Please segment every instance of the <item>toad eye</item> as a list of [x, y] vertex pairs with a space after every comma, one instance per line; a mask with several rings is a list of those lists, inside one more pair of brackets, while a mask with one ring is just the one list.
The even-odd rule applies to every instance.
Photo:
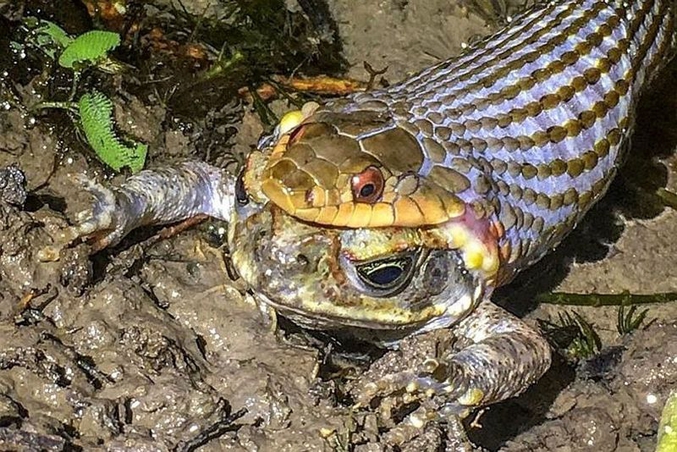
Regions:
[[360, 173], [353, 176], [351, 180], [351, 185], [354, 201], [359, 202], [374, 204], [382, 197], [384, 186], [384, 178], [382, 172], [376, 166], [370, 166]]
[[355, 272], [358, 278], [365, 288], [372, 292], [372, 296], [393, 296], [403, 290], [410, 281], [415, 271], [415, 264], [418, 254], [417, 252], [409, 252], [385, 258], [371, 261], [355, 265]]

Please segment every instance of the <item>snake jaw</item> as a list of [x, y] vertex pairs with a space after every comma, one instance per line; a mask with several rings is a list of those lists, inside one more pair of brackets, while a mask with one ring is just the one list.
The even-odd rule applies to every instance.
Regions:
[[486, 282], [488, 287], [494, 287], [502, 262], [498, 244], [501, 232], [489, 218], [478, 218], [472, 208], [466, 208], [464, 214], [439, 226], [426, 231], [424, 237], [429, 246], [440, 246], [458, 250], [465, 266], [468, 271], [476, 273], [481, 280]]

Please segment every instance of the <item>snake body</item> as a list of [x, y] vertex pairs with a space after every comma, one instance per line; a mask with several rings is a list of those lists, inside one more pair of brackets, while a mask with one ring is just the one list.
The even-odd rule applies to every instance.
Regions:
[[[478, 219], [488, 218], [495, 227], [503, 265], [506, 275], [540, 258], [566, 235], [607, 188], [615, 174], [633, 125], [633, 116], [639, 94], [675, 50], [675, 12], [671, 0], [642, 0], [631, 2], [612, 0], [559, 0], [523, 14], [509, 26], [461, 56], [440, 63], [390, 88], [353, 95], [320, 108], [291, 133], [287, 143], [272, 155], [265, 172], [263, 190], [269, 198], [295, 217], [317, 224], [343, 227], [428, 226], [462, 218], [470, 208]], [[359, 200], [350, 182], [373, 167], [381, 171], [385, 185], [379, 199]]]

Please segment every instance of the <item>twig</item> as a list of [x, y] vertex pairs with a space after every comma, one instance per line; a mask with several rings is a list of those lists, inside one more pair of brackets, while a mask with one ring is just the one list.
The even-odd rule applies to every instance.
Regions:
[[602, 306], [628, 306], [655, 303], [665, 303], [677, 301], [677, 292], [670, 292], [651, 294], [632, 294], [628, 292], [624, 292], [620, 294], [581, 294], [558, 292], [553, 292], [549, 293], [542, 293], [536, 296], [536, 302], [558, 305], [581, 306], [597, 307]]
[[366, 91], [370, 91], [374, 88], [377, 76], [385, 74], [388, 70], [388, 66], [385, 66], [383, 69], [379, 70], [374, 69], [371, 64], [364, 60], [363, 64], [365, 69], [369, 74], [369, 81], [367, 82]]
[[[297, 92], [310, 93], [320, 95], [331, 95], [340, 96], [367, 90], [368, 84], [364, 82], [350, 79], [337, 78], [326, 76], [304, 77], [297, 77], [287, 78], [278, 76], [274, 78], [275, 82], [289, 91]], [[265, 83], [255, 90], [257, 94], [263, 101], [272, 99], [278, 97], [278, 90], [271, 84]], [[238, 91], [239, 95], [244, 98], [250, 98], [252, 95], [251, 89], [245, 87]]]
[[249, 412], [246, 408], [243, 408], [221, 419], [208, 427], [193, 438], [189, 440], [180, 442], [174, 449], [174, 452], [192, 452], [206, 444], [210, 441], [219, 437], [226, 433], [235, 429], [239, 426], [233, 426], [233, 422], [234, 422]]

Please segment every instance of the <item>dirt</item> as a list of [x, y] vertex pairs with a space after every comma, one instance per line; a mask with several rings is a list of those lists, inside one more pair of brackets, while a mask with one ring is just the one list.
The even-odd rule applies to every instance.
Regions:
[[[262, 315], [238, 281], [230, 278], [220, 223], [212, 222], [161, 242], [154, 239], [155, 230], [137, 232], [119, 247], [90, 257], [85, 243], [69, 249], [55, 262], [42, 262], [38, 252], [58, 239], [59, 232], [90, 200], [74, 179], [79, 173], [119, 181], [83, 147], [67, 115], [35, 114], [27, 110], [44, 92], [38, 71], [11, 71], [0, 78], [0, 169], [14, 164], [26, 174], [26, 200], [19, 180], [0, 196], [0, 450], [123, 450], [372, 451], [391, 450], [385, 445], [382, 425], [374, 413], [352, 410], [344, 389], [375, 355], [339, 351], [341, 343], [323, 336], [310, 336], [279, 319], [279, 325]], [[677, 292], [677, 212], [656, 205], [655, 187], [677, 188], [675, 81], [674, 70], [665, 74], [642, 109], [630, 161], [607, 197], [554, 254], [528, 271], [495, 297], [502, 305], [534, 323], [574, 309], [593, 324], [604, 346], [593, 358], [573, 364], [560, 357], [543, 380], [519, 398], [483, 410], [465, 423], [473, 442], [490, 451], [653, 451], [659, 412], [670, 389], [677, 385], [677, 302], [648, 305], [648, 320], [636, 331], [623, 337], [616, 331], [617, 309], [535, 305], [535, 295], [542, 291], [607, 294]], [[361, 62], [368, 61], [375, 69], [389, 67], [383, 78], [392, 82], [438, 59], [459, 52], [464, 44], [494, 29], [471, 6], [442, 0], [334, 0], [328, 2], [352, 77], [369, 78]], [[124, 77], [117, 84], [116, 108], [120, 127], [150, 143], [153, 166], [177, 158], [203, 156], [218, 162], [224, 149], [243, 154], [253, 147], [265, 127], [249, 103], [197, 118], [177, 118], [166, 104], [126, 91]], [[440, 450], [453, 444], [454, 426], [431, 426], [401, 450]], [[0, 1], [0, 32], [14, 28], [17, 10]], [[405, 354], [434, 343], [406, 343]], [[275, 107], [279, 112], [290, 107], [279, 100]]]

